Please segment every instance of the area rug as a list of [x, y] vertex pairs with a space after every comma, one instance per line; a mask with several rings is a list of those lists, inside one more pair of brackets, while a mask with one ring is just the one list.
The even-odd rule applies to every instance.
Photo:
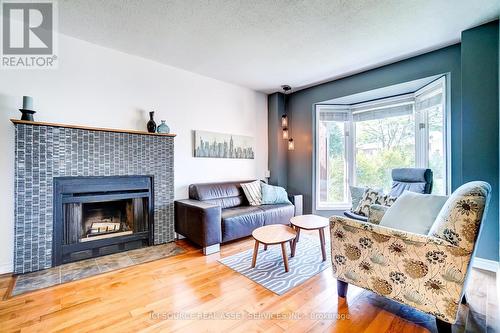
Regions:
[[39, 271], [18, 275], [12, 291], [11, 296], [14, 296], [68, 282], [79, 280], [85, 278], [147, 262], [161, 259], [184, 253], [184, 249], [173, 242], [170, 243], [133, 250], [80, 261], [62, 265]]
[[[328, 240], [326, 249], [327, 253], [327, 260], [323, 263], [319, 240], [319, 236], [314, 236], [306, 234], [301, 234], [296, 250], [295, 257], [288, 257], [289, 263], [289, 273], [285, 272], [280, 245], [276, 245], [268, 246], [268, 250], [264, 252], [263, 245], [260, 245], [256, 267], [251, 269], [253, 249], [242, 252], [219, 260], [219, 262], [243, 275], [267, 289], [279, 295], [283, 294], [331, 266], [330, 252], [330, 248]], [[290, 247], [287, 245], [288, 254], [290, 254]]]

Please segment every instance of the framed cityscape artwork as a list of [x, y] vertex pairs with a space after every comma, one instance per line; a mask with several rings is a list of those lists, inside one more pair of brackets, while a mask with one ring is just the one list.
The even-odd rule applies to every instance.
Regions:
[[251, 159], [254, 159], [254, 138], [247, 136], [220, 133], [196, 130], [194, 133], [194, 157], [222, 158]]

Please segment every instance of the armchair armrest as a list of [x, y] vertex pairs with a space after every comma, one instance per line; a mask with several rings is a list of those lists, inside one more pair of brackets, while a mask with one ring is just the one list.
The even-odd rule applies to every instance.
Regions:
[[295, 211], [294, 216], [298, 216], [303, 215], [303, 195], [288, 195], [288, 197], [290, 201], [295, 207]]
[[212, 245], [221, 243], [222, 238], [221, 223], [221, 207], [217, 205], [212, 204], [196, 200], [188, 199], [184, 200], [178, 200], [174, 202], [175, 210], [175, 231], [180, 234], [186, 237], [195, 243], [203, 247], [207, 247]]
[[401, 303], [409, 305], [452, 324], [456, 321], [457, 308], [464, 291], [467, 272], [470, 265], [472, 253], [441, 238], [398, 230], [367, 222], [363, 222], [339, 216], [332, 216], [330, 220], [331, 250], [332, 266], [334, 274], [339, 280], [348, 283], [364, 288]]
[[373, 204], [369, 206], [368, 222], [369, 222], [373, 224], [377, 224], [378, 225], [382, 219], [384, 215], [389, 208], [388, 206], [381, 205], [377, 204]]
[[[390, 239], [400, 240], [412, 245], [421, 244], [428, 244], [428, 243], [445, 246], [448, 246], [452, 248], [456, 251], [462, 250], [458, 247], [445, 240], [429, 235], [424, 235], [395, 229], [368, 222], [364, 222], [339, 216], [332, 216], [330, 219], [330, 228], [332, 229], [336, 223], [348, 227], [343, 229], [349, 229], [355, 232], [357, 231], [350, 228], [358, 229], [365, 232], [373, 233], [392, 238]], [[464, 252], [470, 254], [470, 252], [463, 250]]]

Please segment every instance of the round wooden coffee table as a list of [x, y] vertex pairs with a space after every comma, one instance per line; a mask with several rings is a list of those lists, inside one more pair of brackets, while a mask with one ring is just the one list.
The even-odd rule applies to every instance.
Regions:
[[295, 254], [296, 243], [299, 242], [300, 232], [301, 229], [308, 230], [318, 230], [320, 239], [322, 256], [323, 261], [326, 261], [325, 236], [324, 232], [324, 228], [329, 225], [329, 221], [327, 218], [315, 215], [302, 215], [293, 217], [290, 221], [292, 226], [296, 229], [297, 235], [294, 240], [294, 244], [292, 247], [292, 258]]
[[255, 267], [260, 243], [264, 244], [265, 251], [268, 245], [272, 245], [281, 244], [283, 260], [285, 268], [285, 272], [289, 272], [288, 262], [288, 258], [286, 252], [286, 243], [290, 242], [292, 257], [294, 253], [293, 245], [294, 245], [293, 241], [296, 236], [296, 231], [292, 228], [286, 225], [277, 224], [275, 225], [270, 225], [257, 228], [252, 233], [253, 238], [255, 239], [255, 243], [251, 268]]

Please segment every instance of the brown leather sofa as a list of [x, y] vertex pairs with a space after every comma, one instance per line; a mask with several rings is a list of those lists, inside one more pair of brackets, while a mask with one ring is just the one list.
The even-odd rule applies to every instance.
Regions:
[[291, 216], [302, 215], [302, 195], [288, 196], [292, 204], [250, 206], [240, 185], [253, 180], [232, 182], [197, 184], [189, 185], [189, 199], [175, 201], [175, 232], [202, 247], [204, 254], [218, 252], [222, 243], [251, 235], [253, 230], [264, 225], [277, 224], [289, 224]]

